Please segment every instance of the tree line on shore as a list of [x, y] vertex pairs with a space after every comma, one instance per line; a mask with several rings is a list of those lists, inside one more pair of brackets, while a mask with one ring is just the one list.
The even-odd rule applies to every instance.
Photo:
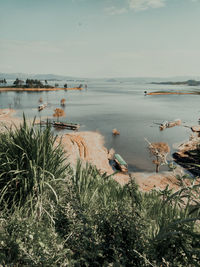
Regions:
[[[47, 80], [44, 81], [44, 83], [37, 79], [26, 79], [26, 81], [22, 80], [18, 79], [20, 78], [15, 78], [17, 79], [13, 82], [13, 86], [6, 86], [7, 82], [6, 79], [4, 79], [0, 80], [0, 84], [3, 84], [4, 88], [5, 86], [9, 88], [11, 87], [18, 88], [52, 88], [59, 87], [59, 84], [57, 83], [53, 86], [49, 84]], [[66, 82], [63, 87], [67, 89], [68, 88], [68, 84]], [[76, 88], [81, 88], [84, 86], [81, 84]]]
[[0, 80], [0, 84], [7, 84], [7, 82], [5, 78]]
[[34, 125], [28, 126], [24, 118], [24, 123], [17, 129], [8, 129], [0, 135], [0, 231], [1, 235], [0, 248], [0, 263], [5, 266], [138, 266], [144, 267], [155, 266], [171, 267], [184, 266], [199, 266], [200, 258], [200, 228], [199, 224], [200, 216], [200, 186], [193, 177], [176, 177], [180, 188], [176, 193], [167, 187], [163, 190], [153, 190], [147, 193], [140, 192], [132, 176], [130, 182], [123, 187], [113, 180], [112, 176], [100, 173], [96, 167], [88, 164], [84, 167], [79, 160], [75, 170], [67, 163], [62, 146], [52, 134], [48, 125], [45, 129], [36, 128]]
[[13, 85], [17, 88], [53, 88], [53, 86], [49, 85], [47, 81], [46, 79], [45, 81], [45, 86], [40, 80], [34, 79], [26, 79], [25, 83], [24, 81], [17, 78], [13, 83]]

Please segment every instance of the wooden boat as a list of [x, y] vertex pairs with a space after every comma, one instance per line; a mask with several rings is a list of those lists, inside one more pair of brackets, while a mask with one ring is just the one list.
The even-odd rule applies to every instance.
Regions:
[[54, 121], [52, 124], [54, 127], [59, 128], [74, 130], [78, 130], [80, 126], [79, 124], [71, 123], [56, 122]]
[[115, 161], [117, 165], [120, 169], [122, 172], [128, 172], [128, 165], [125, 161], [119, 154], [115, 154], [114, 157], [114, 161]]

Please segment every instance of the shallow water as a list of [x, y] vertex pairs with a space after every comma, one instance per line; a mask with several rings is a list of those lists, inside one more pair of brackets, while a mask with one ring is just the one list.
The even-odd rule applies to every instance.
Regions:
[[[105, 137], [105, 141], [107, 148], [114, 148], [117, 153], [121, 154], [129, 166], [129, 171], [151, 171], [155, 169], [152, 163], [152, 159], [149, 154], [144, 138], [146, 138], [151, 142], [166, 142], [170, 145], [171, 153], [174, 152], [174, 145], [188, 139], [191, 133], [191, 130], [183, 126], [167, 129], [161, 132], [158, 125], [155, 123], [160, 123], [164, 121], [171, 121], [175, 119], [181, 119], [185, 125], [197, 125], [200, 114], [200, 107], [199, 105], [200, 95], [168, 95], [144, 96], [144, 91], [165, 90], [179, 90], [188, 89], [192, 90], [193, 88], [185, 86], [175, 86], [144, 84], [93, 81], [88, 83], [88, 89], [83, 91], [66, 91], [44, 92], [4, 92], [0, 93], [0, 108], [6, 108], [11, 107], [17, 110], [16, 116], [22, 116], [23, 111], [29, 119], [34, 116], [41, 117], [46, 116], [51, 117], [55, 108], [60, 107], [60, 100], [66, 97], [66, 105], [65, 109], [66, 117], [59, 120], [69, 121], [81, 124], [80, 131], [92, 130], [101, 132]], [[41, 96], [44, 102], [48, 102], [48, 107], [41, 112], [37, 112], [38, 101]], [[112, 128], [116, 128], [121, 132], [120, 136], [112, 137]]]

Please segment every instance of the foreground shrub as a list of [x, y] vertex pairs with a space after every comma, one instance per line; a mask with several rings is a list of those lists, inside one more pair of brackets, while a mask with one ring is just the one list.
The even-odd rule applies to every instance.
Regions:
[[142, 210], [146, 213], [145, 218], [149, 218], [151, 221], [151, 229], [149, 258], [152, 260], [156, 260], [158, 266], [164, 264], [164, 266], [199, 266], [200, 260], [200, 228], [199, 224], [200, 216], [200, 184], [193, 178], [186, 176], [178, 177], [180, 189], [178, 191], [174, 192], [167, 187], [163, 190], [150, 192], [143, 195], [143, 205]]
[[199, 244], [200, 236], [200, 230], [198, 225], [199, 215], [199, 185], [195, 185], [195, 180], [192, 180], [191, 185], [182, 185], [181, 189], [175, 193], [167, 188], [163, 190], [146, 193], [139, 192], [136, 184], [131, 180], [129, 184], [123, 187], [116, 183], [112, 178], [100, 173], [95, 167], [88, 165], [83, 169], [79, 161], [76, 171], [69, 181], [67, 192], [64, 201], [59, 206], [56, 218], [56, 228], [58, 233], [65, 241], [65, 246], [73, 252], [73, 258], [79, 266], [168, 266], [172, 267], [183, 266], [197, 266], [200, 261], [200, 248]]
[[83, 169], [79, 161], [74, 175], [72, 176], [71, 181], [68, 186], [68, 191], [63, 203], [59, 207], [56, 222], [56, 228], [58, 232], [65, 240], [65, 244], [73, 253], [73, 259], [76, 259], [77, 266], [107, 266], [110, 264], [118, 264], [120, 266], [148, 266], [148, 260], [143, 256], [147, 243], [145, 232], [146, 223], [142, 215], [140, 217], [139, 201], [140, 195], [134, 182], [124, 187], [122, 187], [110, 177], [101, 174], [94, 166], [88, 165]]
[[48, 197], [55, 200], [59, 199], [56, 193], [56, 189], [59, 185], [59, 181], [65, 178], [67, 166], [63, 164], [65, 159], [63, 151], [59, 145], [55, 146], [56, 137], [52, 136], [50, 128], [48, 127], [43, 130], [40, 128], [35, 128], [34, 123], [29, 127], [24, 119], [23, 125], [13, 131], [9, 130], [6, 132], [0, 134], [0, 204], [1, 208], [5, 208], [12, 211], [16, 208], [21, 208], [26, 204], [29, 210], [36, 211], [40, 214], [42, 212], [43, 202], [47, 200], [47, 193], [51, 195]]
[[0, 226], [1, 232], [0, 237], [0, 263], [4, 266], [70, 266], [70, 261], [71, 253], [69, 249], [64, 248], [64, 244], [62, 239], [58, 235], [55, 231], [54, 226], [49, 224], [47, 221], [43, 220], [38, 221], [37, 218], [29, 217], [25, 216], [18, 211], [17, 211], [8, 217], [0, 216]]

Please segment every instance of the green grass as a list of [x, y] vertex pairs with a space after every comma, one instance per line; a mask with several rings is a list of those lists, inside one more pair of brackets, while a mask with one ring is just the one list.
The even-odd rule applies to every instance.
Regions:
[[56, 138], [51, 133], [51, 129], [48, 127], [43, 130], [34, 126], [34, 122], [31, 126], [28, 126], [25, 118], [23, 124], [20, 128], [17, 128], [13, 131], [8, 129], [5, 133], [0, 133], [0, 206], [12, 211], [14, 209], [23, 207], [25, 203], [30, 210], [41, 209], [43, 200], [43, 196], [47, 191], [51, 192], [51, 196], [56, 202], [58, 199], [56, 188], [61, 180], [62, 181], [66, 176], [66, 171], [68, 167], [65, 163], [64, 165], [65, 159], [64, 154], [60, 146], [55, 145]]

